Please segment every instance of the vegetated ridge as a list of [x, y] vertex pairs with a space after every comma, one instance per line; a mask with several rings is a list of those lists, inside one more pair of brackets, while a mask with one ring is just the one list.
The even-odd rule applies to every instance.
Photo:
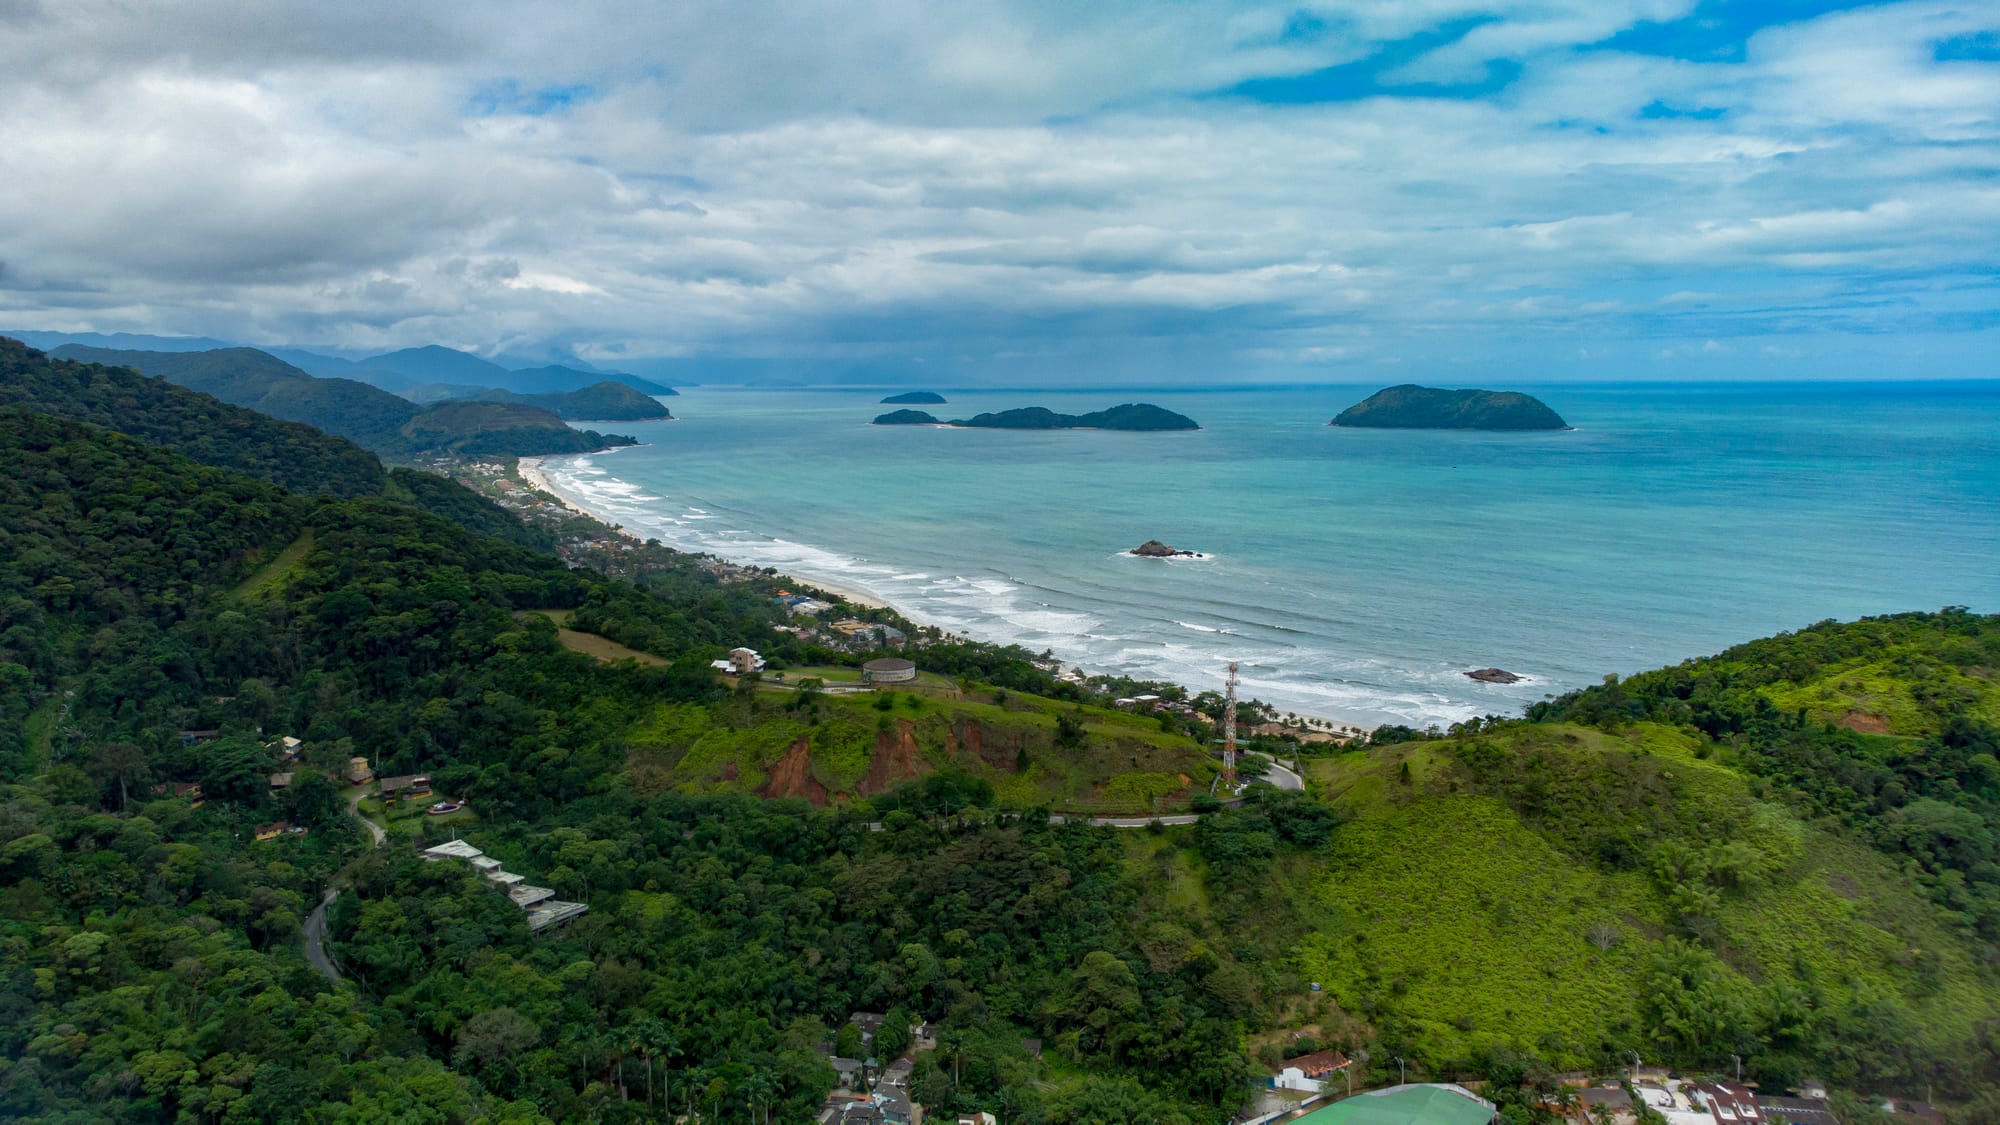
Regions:
[[1522, 393], [1479, 390], [1447, 390], [1408, 384], [1383, 389], [1337, 415], [1330, 424], [1345, 427], [1504, 430], [1554, 430], [1570, 428], [1562, 418], [1534, 397]]
[[404, 458], [431, 451], [525, 456], [589, 451], [633, 443], [633, 439], [574, 430], [552, 412], [507, 404], [482, 404], [471, 409], [456, 401], [425, 408], [382, 389], [350, 379], [316, 377], [258, 349], [234, 348], [201, 352], [126, 352], [69, 345], [57, 350], [56, 357], [126, 366], [273, 416], [303, 423], [350, 440], [385, 457]]
[[497, 389], [482, 392], [473, 397], [487, 401], [514, 402], [551, 411], [566, 420], [597, 420], [614, 421], [671, 419], [671, 411], [653, 398], [625, 384], [613, 381], [603, 381], [576, 391], [535, 394], [523, 394]]

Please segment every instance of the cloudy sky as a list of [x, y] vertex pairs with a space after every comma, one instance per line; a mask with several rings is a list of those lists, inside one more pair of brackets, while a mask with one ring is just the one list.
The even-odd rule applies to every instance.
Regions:
[[184, 0], [0, 0], [0, 325], [22, 329], [133, 331], [370, 350], [433, 342], [519, 357], [557, 350], [632, 370], [657, 356], [728, 370], [868, 368], [972, 381], [1457, 379], [2000, 376], [2000, 0], [1849, 5], [1809, 0], [1358, 0], [1348, 3], [749, 3]]

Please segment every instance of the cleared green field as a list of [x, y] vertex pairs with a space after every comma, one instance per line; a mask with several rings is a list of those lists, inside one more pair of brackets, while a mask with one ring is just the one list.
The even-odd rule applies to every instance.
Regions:
[[313, 532], [309, 527], [295, 540], [284, 548], [278, 555], [240, 584], [236, 592], [239, 597], [250, 598], [262, 597], [282, 589], [299, 567], [314, 546]]

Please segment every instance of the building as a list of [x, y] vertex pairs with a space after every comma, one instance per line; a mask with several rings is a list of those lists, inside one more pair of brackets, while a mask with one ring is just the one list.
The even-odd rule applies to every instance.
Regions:
[[914, 682], [917, 678], [917, 667], [913, 661], [897, 657], [889, 657], [866, 662], [862, 667], [862, 679], [864, 683], [877, 684]]
[[261, 842], [285, 836], [305, 836], [309, 830], [302, 826], [295, 826], [287, 822], [281, 821], [256, 827], [254, 831], [255, 840]]
[[358, 756], [349, 759], [349, 765], [345, 775], [351, 784], [358, 785], [366, 784], [374, 780], [375, 774], [366, 757]]
[[1840, 1125], [1827, 1098], [1805, 1096], [1797, 1097], [1760, 1096], [1756, 1099], [1767, 1120], [1782, 1120], [1789, 1125]]
[[756, 651], [745, 647], [733, 648], [726, 659], [711, 661], [711, 666], [716, 670], [727, 674], [740, 676], [755, 672], [761, 672], [765, 667], [765, 662]]
[[292, 783], [295, 773], [289, 772], [274, 773], [268, 776], [268, 783], [270, 790], [274, 793], [287, 789]]
[[1371, 1091], [1338, 1101], [1298, 1118], [1292, 1125], [1491, 1125], [1496, 1116], [1496, 1106], [1464, 1088], [1453, 1084], [1407, 1084]]
[[1596, 1111], [1601, 1106], [1610, 1111], [1614, 1121], [1628, 1123], [1636, 1120], [1631, 1095], [1622, 1086], [1583, 1088], [1577, 1091], [1577, 1121], [1582, 1122], [1595, 1122], [1597, 1118]]
[[1758, 1105], [1753, 1091], [1745, 1087], [1721, 1083], [1706, 1083], [1684, 1086], [1683, 1091], [1697, 1108], [1706, 1110], [1719, 1125], [1762, 1125], [1767, 1120]]
[[1279, 1073], [1271, 1079], [1272, 1087], [1318, 1093], [1324, 1089], [1326, 1080], [1349, 1067], [1349, 1059], [1338, 1051], [1324, 1050], [1283, 1061]]
[[500, 861], [487, 856], [479, 849], [462, 840], [453, 840], [426, 849], [421, 853], [426, 862], [437, 862], [449, 859], [465, 859], [489, 882], [505, 890], [511, 902], [525, 910], [529, 930], [534, 933], [588, 912], [587, 904], [556, 900], [552, 890], [526, 885], [521, 876], [504, 870]]
[[220, 729], [203, 729], [199, 730], [189, 729], [178, 732], [182, 744], [187, 747], [198, 746], [215, 740], [220, 737]]
[[187, 800], [191, 808], [202, 808], [205, 799], [199, 782], [171, 782], [153, 785], [149, 791], [154, 796], [171, 796]]
[[429, 797], [431, 790], [428, 775], [401, 775], [380, 779], [378, 786], [378, 794], [385, 800]]

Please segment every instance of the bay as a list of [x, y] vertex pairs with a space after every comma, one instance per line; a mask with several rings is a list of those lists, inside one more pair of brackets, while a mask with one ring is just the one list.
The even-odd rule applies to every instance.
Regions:
[[[1544, 434], [1350, 430], [1325, 423], [1377, 387], [953, 391], [939, 418], [1038, 404], [1073, 414], [1129, 401], [1150, 401], [1197, 418], [1200, 432], [1002, 431], [870, 425], [884, 390], [689, 388], [670, 401], [676, 421], [616, 425], [644, 446], [543, 463], [551, 486], [582, 507], [665, 544], [863, 590], [930, 625], [1053, 654], [1081, 668], [1218, 688], [1229, 660], [1241, 662], [1245, 693], [1288, 710], [1357, 723], [1440, 723], [1500, 712], [1615, 674], [1655, 667], [1819, 620], [1962, 604], [1991, 611], [2000, 595], [2000, 383], [1652, 384], [1527, 387], [1577, 428]], [[1124, 552], [1150, 537], [1203, 553], [1203, 559], [1140, 559]], [[1482, 685], [1462, 673], [1491, 665], [1523, 675], [1516, 685]]]

